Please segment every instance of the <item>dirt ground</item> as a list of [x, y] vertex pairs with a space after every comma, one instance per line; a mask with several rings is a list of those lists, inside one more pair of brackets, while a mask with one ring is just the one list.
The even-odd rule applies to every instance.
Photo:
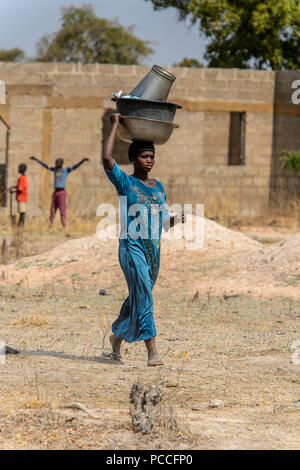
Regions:
[[[90, 232], [84, 237], [73, 232], [36, 233], [27, 228], [20, 241], [14, 232], [2, 247], [2, 264], [0, 268], [0, 310], [1, 340], [21, 353], [6, 355], [6, 364], [0, 364], [0, 449], [300, 449], [300, 443], [300, 339], [299, 323], [300, 313], [300, 239], [296, 228], [240, 226], [230, 230], [211, 221], [205, 221], [204, 247], [191, 251], [186, 240], [163, 240], [160, 275], [154, 290], [155, 314], [159, 349], [165, 365], [154, 368], [147, 368], [145, 346], [141, 343], [123, 345], [121, 364], [103, 357], [101, 352], [109, 350], [110, 327], [127, 293], [126, 285], [117, 260], [117, 241], [100, 239]], [[156, 427], [151, 434], [134, 433], [131, 427], [129, 393], [134, 382], [149, 386], [163, 382], [164, 398], [156, 413]], [[99, 295], [99, 289], [105, 289], [107, 295]], [[14, 260], [16, 249], [19, 259]]]

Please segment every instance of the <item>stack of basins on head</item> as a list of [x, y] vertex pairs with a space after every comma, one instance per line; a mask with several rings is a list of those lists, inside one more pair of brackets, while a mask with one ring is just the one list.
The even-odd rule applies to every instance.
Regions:
[[172, 85], [176, 78], [174, 75], [161, 67], [154, 65], [151, 70], [144, 78], [130, 93], [127, 97], [117, 97], [113, 98], [116, 103], [117, 112], [121, 114], [120, 123], [117, 132], [120, 139], [127, 142], [131, 142], [134, 140], [143, 140], [150, 141], [158, 145], [166, 143], [169, 139], [174, 129], [180, 126], [173, 122], [175, 115], [177, 109], [182, 107], [178, 104], [166, 101]]

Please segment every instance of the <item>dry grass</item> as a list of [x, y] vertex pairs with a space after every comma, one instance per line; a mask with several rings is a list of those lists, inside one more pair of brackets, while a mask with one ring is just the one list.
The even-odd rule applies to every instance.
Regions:
[[[65, 233], [69, 233], [73, 235], [84, 235], [91, 234], [95, 233], [97, 224], [99, 220], [95, 215], [78, 216], [70, 211], [68, 211], [67, 228], [65, 229]], [[57, 234], [64, 230], [61, 224], [59, 214], [57, 214], [56, 218], [52, 227], [49, 227], [49, 222], [48, 215], [43, 216], [34, 218], [29, 218], [26, 223], [25, 232], [28, 230], [38, 233], [52, 233]]]
[[[291, 346], [298, 338], [295, 323], [300, 307], [299, 300], [288, 297], [239, 295], [216, 294], [213, 290], [191, 292], [190, 286], [199, 272], [199, 286], [219, 264], [222, 269], [222, 260], [180, 257], [170, 256], [162, 262], [161, 274], [154, 292], [158, 345], [165, 362], [162, 368], [146, 368], [146, 352], [143, 344], [125, 344], [122, 351], [123, 365], [101, 361], [101, 351], [109, 349], [108, 332], [126, 294], [126, 286], [118, 267], [90, 266], [90, 270], [83, 273], [70, 262], [68, 266], [70, 281], [69, 286], [55, 278], [35, 288], [29, 288], [26, 281], [1, 288], [1, 335], [6, 344], [24, 351], [20, 355], [7, 357], [7, 363], [0, 371], [0, 447], [20, 449], [190, 449], [259, 448], [290, 449], [299, 447], [298, 422], [299, 415], [297, 366], [291, 362]], [[156, 408], [156, 432], [147, 436], [133, 433], [129, 425], [129, 392], [134, 381], [148, 385], [163, 381], [165, 399]], [[60, 228], [58, 219], [52, 233], [47, 233], [46, 219], [28, 220], [21, 249], [30, 254], [45, 251], [69, 238]], [[72, 238], [93, 233], [98, 220], [71, 220], [67, 232]], [[284, 218], [241, 219], [241, 223], [276, 223], [284, 225]], [[63, 408], [68, 403], [80, 403], [95, 413], [96, 419], [79, 410]], [[211, 400], [220, 400], [225, 404], [222, 409], [208, 407]], [[9, 249], [16, 251], [7, 236], [7, 246], [1, 254], [7, 258]], [[19, 259], [18, 266], [24, 268], [35, 261]], [[99, 287], [107, 289], [108, 296], [99, 296]], [[225, 266], [223, 280], [227, 280]], [[11, 228], [7, 234], [14, 235]]]
[[[295, 313], [299, 308], [299, 301], [283, 298], [254, 298], [242, 295], [231, 297], [218, 296], [209, 291], [204, 295], [193, 296], [171, 288], [159, 290], [159, 284], [155, 294], [159, 349], [165, 361], [164, 367], [150, 369], [146, 367], [146, 352], [143, 344], [125, 345], [122, 351], [124, 364], [101, 363], [101, 349], [108, 347], [107, 332], [125, 294], [122, 287], [118, 287], [102, 298], [96, 290], [78, 286], [75, 292], [62, 286], [56, 286], [57, 298], [53, 298], [47, 289], [7, 288], [5, 294], [5, 308], [1, 320], [1, 330], [7, 344], [23, 350], [23, 355], [9, 357], [0, 377], [1, 386], [0, 415], [1, 427], [0, 446], [6, 449], [11, 442], [15, 448], [91, 448], [122, 449], [163, 448], [169, 449], [224, 448], [233, 444], [239, 448], [295, 448], [298, 407], [295, 385], [296, 370], [290, 359], [292, 352], [290, 348], [295, 338]], [[134, 381], [149, 385], [163, 382], [163, 401], [156, 407], [154, 432], [149, 435], [134, 434], [127, 425], [129, 418], [129, 392]], [[51, 314], [52, 322], [47, 325], [47, 329], [37, 327], [31, 310], [39, 311], [42, 298], [45, 319]], [[93, 412], [94, 418], [80, 410], [63, 408], [68, 403], [79, 403]], [[22, 305], [23, 315], [15, 320], [16, 327], [11, 328], [11, 308], [18, 310]], [[224, 408], [210, 408], [209, 403], [216, 398], [224, 403]], [[80, 309], [81, 305], [88, 305], [90, 309]], [[18, 420], [14, 418], [18, 409]]]
[[69, 213], [68, 225], [65, 230], [61, 225], [58, 215], [52, 227], [50, 229], [47, 217], [27, 218], [23, 229], [15, 225], [11, 225], [9, 217], [2, 214], [0, 216], [0, 264], [8, 264], [24, 257], [36, 255], [50, 249], [71, 238], [78, 238], [84, 236], [95, 234], [97, 224], [99, 221], [95, 216], [83, 217], [79, 217]]
[[51, 322], [43, 317], [39, 315], [35, 314], [33, 315], [25, 316], [21, 314], [18, 319], [12, 322], [10, 326], [19, 327], [41, 327], [45, 328], [50, 326]]
[[51, 404], [45, 401], [36, 399], [37, 398], [30, 398], [26, 400], [25, 400], [20, 404], [20, 408], [27, 409], [40, 409], [51, 408]]
[[[15, 260], [22, 256], [28, 256], [26, 245], [26, 237], [31, 237], [44, 235], [63, 238], [85, 236], [95, 234], [97, 225], [101, 219], [93, 213], [85, 215], [79, 215], [76, 213], [68, 210], [68, 218], [66, 230], [61, 225], [59, 214], [57, 213], [55, 221], [50, 229], [49, 224], [48, 211], [39, 217], [27, 217], [26, 221], [25, 228], [20, 230], [17, 226], [10, 225], [8, 215], [0, 214], [0, 238], [2, 232], [2, 260], [5, 264], [5, 257], [13, 258], [7, 254], [14, 247], [15, 255]], [[267, 207], [263, 208], [262, 215], [256, 216], [238, 216], [232, 213], [232, 197], [230, 193], [227, 198], [221, 197], [211, 197], [205, 206], [205, 217], [210, 218], [225, 226], [237, 228], [246, 225], [251, 226], [287, 228], [297, 228], [300, 224], [300, 197], [289, 198], [278, 195], [277, 201], [272, 203]], [[169, 199], [184, 204], [182, 192], [177, 194], [174, 187], [172, 195]], [[206, 200], [205, 193], [200, 200]], [[34, 254], [33, 249], [30, 254]]]

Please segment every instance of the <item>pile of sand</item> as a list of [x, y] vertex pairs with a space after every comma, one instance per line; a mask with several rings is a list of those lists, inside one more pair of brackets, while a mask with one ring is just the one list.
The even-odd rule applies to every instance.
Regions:
[[[262, 246], [260, 243], [238, 232], [226, 228], [211, 220], [187, 214], [187, 219], [185, 224], [180, 224], [166, 232], [163, 229], [162, 236], [162, 252], [169, 252], [181, 250], [201, 250], [214, 253], [219, 252], [226, 252], [239, 253], [251, 250], [256, 250]], [[73, 261], [85, 260], [90, 257], [94, 259], [103, 258], [104, 253], [108, 254], [114, 252], [118, 244], [119, 227], [115, 227], [110, 227], [110, 236], [116, 235], [116, 239], [108, 239], [108, 230], [100, 231], [96, 234], [92, 236], [83, 238], [70, 240], [56, 247], [45, 254], [34, 257], [37, 263], [41, 263], [52, 262], [56, 264], [63, 264]]]
[[[192, 277], [188, 281], [190, 288], [205, 289], [212, 279], [215, 290], [220, 290], [245, 291], [249, 289], [281, 292], [286, 293], [287, 289], [297, 289], [298, 279], [300, 283], [300, 234], [293, 235], [279, 242], [267, 247], [241, 233], [230, 230], [210, 220], [187, 215], [187, 223], [183, 226], [179, 225], [167, 232], [163, 232], [162, 249], [162, 274], [172, 266], [173, 276], [180, 281], [180, 270], [185, 263], [194, 266]], [[1, 265], [0, 270], [3, 285], [21, 282], [26, 286], [31, 287], [50, 283], [65, 282], [69, 284], [79, 279], [84, 279], [89, 285], [94, 282], [107, 286], [120, 274], [118, 259], [118, 228], [115, 227], [116, 238], [108, 239], [103, 232], [88, 237], [70, 240], [45, 253], [36, 256], [24, 258], [11, 265]], [[200, 277], [203, 267], [210, 259], [223, 260], [207, 270], [207, 278]], [[173, 257], [174, 252], [181, 255]]]
[[[251, 250], [256, 250], [262, 246], [259, 242], [238, 232], [226, 228], [211, 220], [205, 218], [193, 216], [188, 214], [186, 224], [182, 225], [178, 225], [173, 229], [170, 230], [170, 234], [163, 232], [163, 237], [162, 252], [166, 252], [178, 250], [201, 250], [208, 253], [220, 255], [226, 253], [239, 253]], [[181, 236], [181, 230], [183, 236], [178, 240], [175, 238], [177, 234]]]
[[[162, 253], [183, 250], [200, 250], [214, 254], [227, 252], [232, 253], [239, 253], [251, 250], [256, 250], [262, 246], [260, 243], [238, 232], [226, 228], [211, 220], [199, 217], [187, 214], [185, 224], [178, 224], [167, 232], [163, 230], [162, 235]], [[112, 239], [108, 239], [108, 230], [103, 231], [98, 231], [95, 235], [79, 239], [74, 239], [56, 247], [43, 255], [35, 256], [36, 262], [52, 262], [56, 264], [63, 264], [73, 261], [85, 260], [90, 257], [94, 259], [103, 258], [103, 253], [109, 254], [114, 252], [118, 244], [118, 238], [119, 230], [118, 226], [111, 226], [109, 232], [111, 236], [116, 236]]]
[[286, 282], [290, 279], [300, 276], [300, 253], [299, 249], [300, 245], [300, 233], [296, 233], [298, 234], [292, 235], [281, 241], [273, 244], [267, 247], [262, 247], [254, 252], [248, 253], [237, 258], [235, 262], [244, 268], [250, 278], [256, 277], [262, 279], [266, 282], [271, 280], [281, 282]]
[[[25, 284], [29, 286], [58, 281], [75, 273], [84, 276], [89, 276], [93, 271], [101, 269], [103, 273], [112, 272], [114, 268], [119, 270], [117, 255], [118, 245], [118, 230], [116, 230], [117, 237], [113, 239], [107, 239], [102, 231], [90, 237], [70, 240], [45, 253], [31, 257], [24, 258], [13, 264], [1, 266], [3, 282], [10, 284], [25, 280]], [[178, 251], [190, 251], [192, 257], [195, 252], [203, 253], [207, 256], [222, 256], [228, 253], [229, 255], [257, 250], [261, 247], [260, 243], [240, 233], [228, 229], [212, 221], [205, 219], [198, 220], [195, 216], [188, 215], [183, 235], [179, 240], [181, 226], [171, 229], [169, 233], [163, 233], [162, 250], [162, 256]]]

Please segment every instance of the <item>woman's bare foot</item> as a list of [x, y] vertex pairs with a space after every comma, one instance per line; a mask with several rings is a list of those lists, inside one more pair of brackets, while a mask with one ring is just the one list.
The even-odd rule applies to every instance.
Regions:
[[164, 364], [162, 360], [159, 356], [154, 356], [156, 357], [154, 357], [149, 358], [148, 356], [148, 361], [147, 366], [157, 366], [162, 365]]
[[122, 340], [113, 334], [109, 337], [109, 338], [112, 348], [112, 355], [115, 360], [121, 360], [121, 356], [120, 352]]
[[108, 358], [113, 359], [116, 361], [121, 361], [121, 356], [120, 351], [121, 347], [122, 339], [118, 338], [113, 333], [109, 338], [112, 347], [112, 351], [111, 353], [105, 352], [102, 353], [103, 356]]
[[145, 340], [145, 344], [147, 349], [148, 355], [148, 361], [147, 365], [150, 366], [154, 366], [163, 365], [163, 361], [161, 359], [157, 350], [155, 337], [154, 337], [149, 340]]

